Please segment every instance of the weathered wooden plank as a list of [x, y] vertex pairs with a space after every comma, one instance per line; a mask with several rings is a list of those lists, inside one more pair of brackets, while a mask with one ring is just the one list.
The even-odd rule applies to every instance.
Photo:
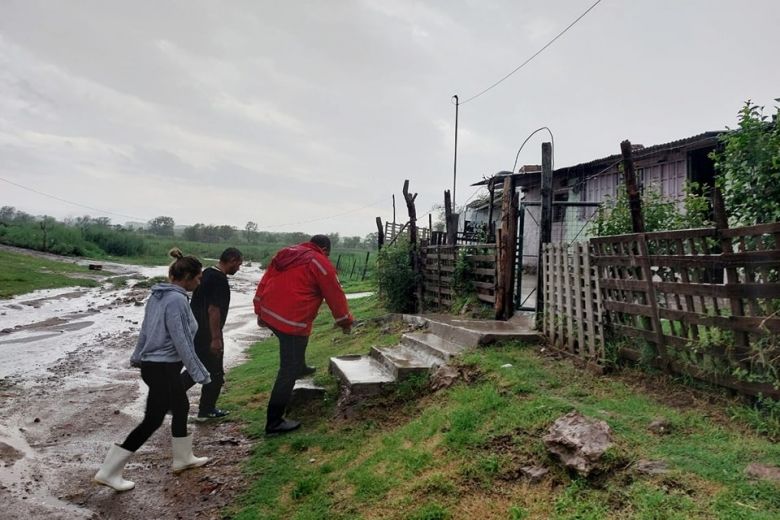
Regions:
[[[731, 267], [737, 268], [741, 267], [780, 266], [780, 250], [771, 250], [767, 251], [747, 251], [739, 253], [715, 255], [651, 255], [647, 258], [652, 266], [671, 267], [685, 267], [707, 269], [723, 269]], [[634, 256], [617, 255], [609, 256], [594, 257], [593, 262], [598, 265], [613, 266], [640, 266], [640, 259]]]
[[[598, 284], [598, 276], [593, 270], [590, 264], [590, 251], [586, 248], [583, 260], [583, 268], [587, 280], [585, 284], [585, 301], [586, 317], [589, 330], [588, 339], [588, 350], [591, 357], [595, 359], [603, 360], [603, 344], [602, 329], [601, 306], [600, 302], [601, 294], [600, 288]], [[594, 280], [596, 284], [595, 291], [595, 297], [596, 301], [594, 303], [594, 291], [592, 287]], [[598, 343], [598, 352], [597, 349], [597, 341]]]
[[768, 317], [738, 316], [713, 316], [697, 313], [673, 309], [659, 309], [659, 315], [663, 318], [684, 321], [688, 323], [731, 330], [749, 332], [758, 334], [767, 333], [771, 333], [775, 334], [780, 333], [780, 318]]
[[[550, 279], [551, 273], [551, 267], [550, 244], [543, 244], [542, 261], [542, 274], [543, 290], [544, 294], [551, 294], [551, 283]], [[543, 334], [549, 339], [552, 333], [553, 313], [551, 302], [548, 300], [544, 308], [543, 321]]]
[[650, 317], [653, 315], [653, 310], [649, 305], [637, 304], [607, 300], [603, 302], [605, 310], [630, 314], [632, 315]]
[[485, 289], [495, 291], [495, 283], [487, 282], [474, 281], [472, 283], [475, 288], [481, 289]]
[[[587, 255], [587, 251], [583, 252], [583, 247], [581, 242], [576, 242], [572, 244], [573, 250], [573, 264], [574, 272], [573, 276], [575, 305], [574, 309], [576, 317], [577, 329], [577, 343], [579, 347], [579, 355], [590, 354], [585, 342], [585, 331], [586, 313], [583, 312], [582, 302], [584, 297], [583, 292], [590, 289], [590, 283], [589, 273], [582, 273], [582, 259], [583, 255]], [[573, 329], [569, 334], [574, 335]]]
[[495, 303], [495, 295], [491, 295], [482, 293], [477, 293], [477, 298], [481, 301], [482, 301], [489, 303]]
[[556, 276], [554, 294], [556, 297], [556, 313], [558, 316], [558, 323], [556, 340], [555, 344], [563, 349], [565, 338], [564, 330], [565, 322], [563, 315], [564, 313], [564, 290], [565, 286], [564, 265], [564, 258], [563, 249], [560, 244], [554, 244], [554, 251]]
[[566, 341], [567, 347], [570, 353], [575, 354], [574, 316], [573, 301], [574, 295], [573, 278], [579, 278], [579, 275], [572, 277], [569, 249], [567, 246], [562, 244], [560, 248], [563, 261], [563, 273], [564, 277], [562, 291], [564, 299], [564, 310], [566, 318]]
[[476, 268], [472, 270], [475, 275], [488, 276], [497, 276], [496, 269], [494, 268]]
[[494, 263], [498, 260], [495, 255], [466, 255], [465, 257], [466, 261], [473, 263], [483, 262]]
[[[780, 298], [780, 283], [738, 283], [716, 284], [681, 282], [662, 282], [656, 281], [652, 284], [658, 292], [670, 293], [682, 295], [727, 298]], [[605, 288], [622, 290], [643, 291], [646, 287], [646, 282], [637, 280], [601, 279], [600, 284]]]
[[658, 303], [652, 279], [653, 278], [646, 239], [643, 234], [638, 237], [639, 254], [642, 261], [642, 267], [643, 277], [647, 285], [647, 300], [652, 310], [651, 320], [653, 328], [656, 334], [656, 343], [658, 350], [658, 354], [661, 359], [662, 363], [668, 363], [669, 360], [665, 345], [663, 333], [658, 312]]
[[725, 237], [729, 238], [770, 234], [780, 233], [780, 223], [769, 223], [767, 224], [761, 224], [736, 228], [724, 229], [718, 230], [719, 235]]
[[[692, 237], [709, 237], [716, 236], [717, 230], [714, 228], [698, 228], [694, 229], [645, 233], [647, 240], [670, 239], [686, 239]], [[637, 234], [631, 234], [617, 235], [601, 237], [595, 237], [590, 239], [591, 243], [596, 245], [605, 244], [605, 245], [626, 242], [632, 242], [636, 240]]]

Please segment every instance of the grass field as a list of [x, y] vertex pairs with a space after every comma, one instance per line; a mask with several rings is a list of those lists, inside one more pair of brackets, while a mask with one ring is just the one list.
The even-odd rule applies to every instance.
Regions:
[[[777, 484], [751, 481], [745, 476], [745, 467], [752, 462], [780, 465], [780, 446], [757, 429], [778, 435], [778, 425], [755, 415], [751, 409], [721, 397], [709, 397], [668, 379], [627, 370], [617, 375], [596, 377], [566, 362], [543, 357], [534, 348], [517, 343], [477, 350], [461, 360], [475, 379], [432, 394], [423, 380], [412, 380], [402, 384], [394, 394], [353, 407], [347, 417], [336, 414], [337, 387], [333, 378], [325, 373], [329, 356], [367, 352], [371, 345], [394, 345], [402, 331], [368, 323], [347, 337], [332, 329], [327, 311], [318, 317], [307, 355], [310, 364], [318, 366], [317, 380], [327, 387], [327, 399], [290, 414], [304, 423], [301, 431], [275, 438], [264, 438], [265, 405], [278, 365], [278, 348], [274, 338], [252, 346], [249, 361], [228, 373], [228, 390], [222, 402], [233, 411], [232, 420], [241, 420], [258, 443], [245, 468], [252, 480], [251, 488], [228, 514], [237, 519], [491, 519], [559, 518], [564, 519], [632, 518], [661, 519], [677, 518], [772, 519], [780, 517], [780, 488]], [[616, 440], [600, 472], [587, 480], [569, 474], [547, 456], [540, 438], [556, 418], [572, 410], [607, 421]], [[631, 466], [639, 459], [667, 461], [670, 471], [665, 475], [641, 476]], [[380, 304], [372, 297], [352, 302], [353, 311], [360, 319], [382, 314]], [[537, 484], [518, 477], [518, 468], [534, 463], [549, 468], [551, 472]], [[671, 422], [671, 433], [661, 436], [648, 431], [648, 424], [658, 416]]]
[[46, 260], [23, 254], [0, 251], [0, 298], [6, 298], [40, 289], [44, 289], [75, 286], [96, 286], [97, 284], [94, 280], [78, 276], [90, 273], [87, 268], [70, 263]]

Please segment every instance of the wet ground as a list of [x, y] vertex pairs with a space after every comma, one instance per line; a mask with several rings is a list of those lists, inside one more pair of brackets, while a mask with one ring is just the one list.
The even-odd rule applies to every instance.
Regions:
[[[175, 476], [171, 473], [170, 433], [168, 420], [130, 461], [124, 475], [137, 483], [134, 490], [119, 494], [106, 487], [94, 485], [91, 480], [112, 442], [121, 442], [143, 415], [145, 390], [137, 370], [130, 367], [129, 360], [139, 330], [148, 289], [131, 287], [138, 279], [165, 274], [166, 268], [103, 264], [114, 275], [131, 276], [127, 286], [116, 287], [105, 279], [100, 287], [44, 290], [0, 302], [0, 517], [7, 519], [79, 519], [218, 518], [222, 507], [233, 502], [245, 485], [240, 464], [252, 448], [235, 423], [191, 424], [196, 454], [213, 457], [207, 465]], [[228, 367], [239, 363], [246, 347], [267, 335], [267, 331], [257, 328], [251, 302], [261, 272], [256, 265], [244, 268], [231, 279], [232, 297], [226, 330], [225, 360]], [[196, 410], [200, 386], [190, 391], [191, 410]]]

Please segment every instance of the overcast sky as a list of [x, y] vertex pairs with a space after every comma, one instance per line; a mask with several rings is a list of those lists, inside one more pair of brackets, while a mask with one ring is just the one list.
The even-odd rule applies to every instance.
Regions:
[[[450, 0], [419, 2], [403, 0], [237, 1], [62, 1], [0, 0], [0, 177], [67, 200], [141, 220], [169, 214], [178, 224], [209, 223], [243, 226], [251, 219], [263, 230], [365, 234], [375, 230], [374, 217], [392, 218], [391, 195], [396, 193], [399, 215], [406, 215], [400, 192], [405, 178], [418, 193], [418, 214], [424, 216], [452, 185], [454, 116], [453, 93], [466, 100], [517, 67], [590, 6], [594, 0]], [[497, 171], [511, 168], [519, 144], [536, 128], [549, 125], [555, 135], [555, 167], [575, 164], [619, 152], [620, 140], [652, 145], [734, 125], [740, 105], [749, 98], [770, 108], [780, 93], [780, 0], [605, 0], [524, 69], [491, 91], [461, 107], [456, 203], [463, 204], [474, 191], [468, 185]], [[115, 224], [132, 219], [77, 207], [0, 181], [0, 202], [34, 214], [110, 216]], [[539, 164], [541, 134], [525, 147], [519, 164]]]

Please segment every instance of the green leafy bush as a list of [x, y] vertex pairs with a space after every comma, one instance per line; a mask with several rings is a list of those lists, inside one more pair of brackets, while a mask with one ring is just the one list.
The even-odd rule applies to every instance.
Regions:
[[[681, 210], [677, 200], [663, 198], [657, 187], [652, 185], [646, 188], [641, 196], [642, 202], [642, 211], [647, 232], [697, 228], [710, 225], [709, 212], [709, 204], [706, 194], [697, 183], [687, 183], [685, 189], [685, 193]], [[615, 198], [607, 198], [599, 208], [593, 222], [593, 231], [596, 236], [608, 236], [632, 233], [632, 224], [626, 189], [621, 185]]]
[[722, 138], [722, 148], [710, 154], [715, 164], [716, 175], [716, 184], [721, 190], [731, 226], [743, 226], [780, 221], [780, 127], [777, 120], [780, 113], [780, 108], [776, 107], [776, 113], [771, 120], [763, 114], [764, 108], [753, 104], [748, 100], [740, 111], [738, 128], [727, 133]]
[[376, 266], [377, 270], [376, 277], [379, 295], [387, 309], [392, 312], [415, 312], [414, 290], [416, 282], [415, 274], [410, 262], [411, 248], [407, 240], [398, 240], [397, 242], [380, 250], [378, 256]]

